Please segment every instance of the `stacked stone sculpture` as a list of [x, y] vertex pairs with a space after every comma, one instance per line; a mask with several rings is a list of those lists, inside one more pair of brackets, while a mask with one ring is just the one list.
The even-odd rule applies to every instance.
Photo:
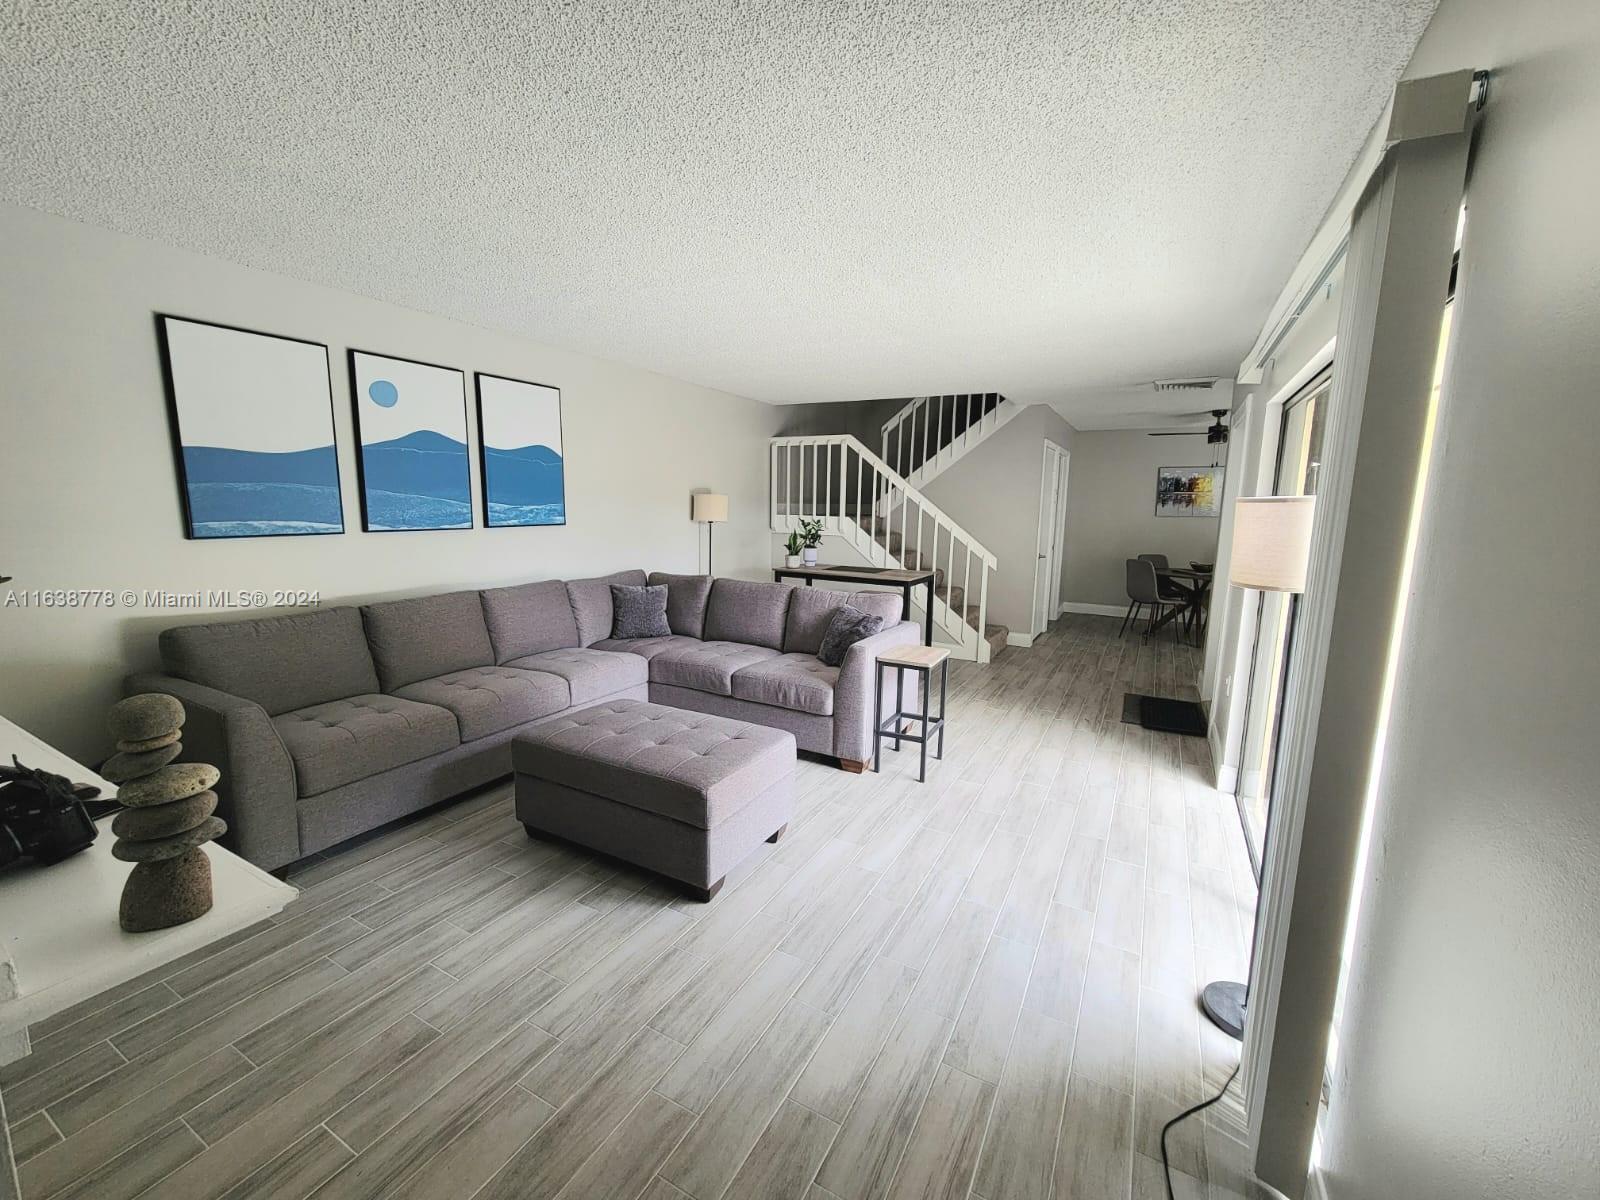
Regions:
[[218, 799], [212, 788], [221, 773], [209, 764], [175, 762], [182, 750], [180, 735], [186, 712], [176, 697], [151, 693], [128, 697], [111, 708], [108, 721], [118, 752], [100, 769], [102, 777], [119, 785], [118, 799], [125, 808], [113, 820], [113, 856], [135, 864], [121, 895], [119, 924], [127, 932], [153, 931], [184, 923], [209, 912], [213, 902], [210, 862], [201, 846], [226, 832], [226, 823], [213, 815]]

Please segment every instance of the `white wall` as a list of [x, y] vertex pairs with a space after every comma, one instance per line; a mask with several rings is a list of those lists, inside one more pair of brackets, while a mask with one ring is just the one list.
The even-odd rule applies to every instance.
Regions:
[[1218, 527], [1217, 518], [1155, 516], [1155, 502], [1158, 467], [1209, 465], [1213, 450], [1203, 437], [1152, 437], [1141, 431], [1079, 431], [1075, 442], [1069, 491], [1063, 597], [1069, 603], [1098, 605], [1127, 610], [1125, 561], [1142, 553], [1165, 553], [1173, 565], [1185, 566], [1191, 561], [1214, 562]]
[[1330, 1200], [1449, 1197], [1453, 1200], [1594, 1195], [1600, 1169], [1600, 770], [1594, 641], [1588, 600], [1600, 587], [1594, 516], [1600, 509], [1600, 425], [1595, 404], [1600, 362], [1600, 227], [1593, 204], [1600, 182], [1600, 8], [1590, 0], [1444, 0], [1407, 73], [1413, 77], [1469, 66], [1496, 72], [1470, 175], [1462, 273], [1410, 606], [1376, 807], [1322, 1156]]
[[[929, 498], [995, 555], [999, 566], [989, 582], [987, 621], [1024, 636], [1031, 632], [1044, 441], [1048, 439], [1073, 451], [1079, 434], [1048, 405], [1027, 406], [980, 446], [938, 476], [924, 489]], [[1073, 452], [1069, 482], [1069, 509], [1078, 494], [1078, 454]]]
[[[716, 573], [762, 575], [768, 567], [766, 447], [780, 415], [772, 407], [653, 374], [10, 206], [0, 206], [0, 260], [5, 263], [0, 309], [4, 467], [0, 472], [0, 573], [16, 577], [0, 593], [27, 588], [197, 589], [314, 589], [336, 602], [543, 578], [574, 577], [628, 567], [689, 571], [703, 568], [704, 527], [689, 522], [689, 491], [701, 487], [730, 494], [732, 520], [716, 530]], [[184, 540], [152, 313], [158, 310], [325, 342], [330, 346], [346, 532], [341, 536], [205, 541]], [[344, 347], [351, 346], [559, 385], [563, 395], [568, 522], [565, 527], [367, 534], [360, 525]], [[0, 713], [86, 760], [109, 751], [102, 721], [127, 669], [154, 664], [156, 632], [201, 614], [118, 607], [112, 610], [0, 608]]]

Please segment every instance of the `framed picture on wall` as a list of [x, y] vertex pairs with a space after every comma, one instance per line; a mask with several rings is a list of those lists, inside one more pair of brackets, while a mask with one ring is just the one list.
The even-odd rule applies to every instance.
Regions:
[[1162, 517], [1219, 517], [1223, 487], [1224, 468], [1219, 466], [1195, 466], [1191, 467], [1159, 467], [1158, 474], [1155, 515]]
[[486, 526], [492, 527], [562, 525], [566, 522], [560, 389], [545, 385], [479, 372], [475, 376], [480, 447], [480, 470]]
[[342, 500], [335, 443], [328, 348], [321, 343], [164, 314], [155, 314], [186, 538], [214, 539], [343, 533]]
[[363, 527], [367, 531], [464, 529], [473, 527], [466, 415], [465, 376], [461, 370], [353, 349], [348, 354], [358, 448], [357, 456]]

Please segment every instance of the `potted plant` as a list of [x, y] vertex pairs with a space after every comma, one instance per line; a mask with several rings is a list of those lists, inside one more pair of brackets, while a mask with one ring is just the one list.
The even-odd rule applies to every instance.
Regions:
[[802, 552], [804, 545], [802, 537], [799, 531], [791, 531], [786, 542], [787, 557], [784, 564], [788, 568], [798, 568], [802, 562]]
[[805, 566], [815, 566], [818, 560], [818, 549], [821, 545], [823, 534], [823, 525], [820, 520], [802, 519], [800, 533], [803, 559]]

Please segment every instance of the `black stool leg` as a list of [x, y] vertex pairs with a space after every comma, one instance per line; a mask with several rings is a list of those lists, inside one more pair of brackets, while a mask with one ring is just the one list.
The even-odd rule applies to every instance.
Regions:
[[875, 774], [881, 770], [881, 749], [883, 721], [882, 708], [882, 689], [884, 664], [875, 663], [875, 698], [873, 712], [873, 767]]
[[902, 709], [904, 690], [904, 667], [896, 666], [895, 698], [895, 713], [893, 721], [893, 735], [894, 739], [893, 748], [896, 753], [900, 752], [902, 743], [900, 735], [902, 721], [904, 714]]
[[919, 763], [919, 782], [925, 782], [926, 775], [931, 695], [931, 671], [925, 669], [918, 672], [921, 677], [922, 685], [921, 739], [919, 745], [920, 756]]
[[948, 657], [941, 664], [941, 686], [940, 727], [938, 735], [938, 746], [937, 759], [942, 762], [944, 754], [944, 741], [947, 704]]

